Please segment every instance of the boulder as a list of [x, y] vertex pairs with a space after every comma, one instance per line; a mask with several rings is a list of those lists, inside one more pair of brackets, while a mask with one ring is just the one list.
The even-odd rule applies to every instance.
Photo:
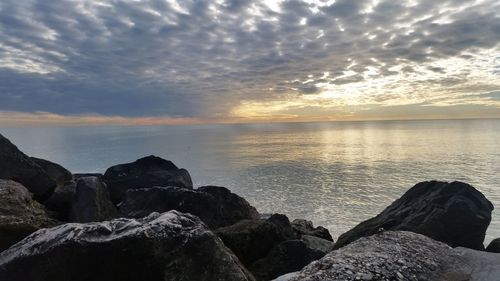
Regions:
[[91, 222], [108, 220], [117, 216], [117, 210], [110, 200], [108, 191], [105, 184], [101, 180], [99, 177], [88, 176], [90, 177], [83, 177], [79, 178], [76, 184], [76, 191], [71, 204], [70, 221], [77, 222]]
[[243, 263], [248, 266], [259, 259], [264, 258], [272, 248], [284, 241], [289, 240], [298, 239], [298, 234], [294, 232], [290, 225], [287, 230], [281, 223], [276, 224], [276, 217], [271, 220], [265, 220], [261, 219], [257, 220], [243, 220], [233, 225], [217, 229], [216, 234], [221, 238], [225, 245], [229, 247], [239, 258]]
[[20, 183], [26, 187], [30, 192], [34, 194], [34, 198], [38, 201], [42, 202], [50, 196], [56, 186], [56, 184], [46, 172], [36, 163], [21, 151], [4, 136], [0, 135], [0, 179], [10, 179]]
[[109, 188], [112, 201], [116, 204], [122, 201], [126, 191], [130, 189], [147, 188], [157, 186], [176, 186], [178, 187], [192, 189], [192, 180], [186, 169], [180, 169], [170, 161], [154, 156], [149, 156], [137, 160], [131, 163], [121, 164], [113, 166], [107, 169], [103, 177], [103, 179]]
[[304, 235], [315, 236], [326, 240], [333, 241], [333, 239], [331, 235], [327, 229], [321, 226], [315, 227], [314, 227], [312, 222], [307, 220], [301, 219], [295, 219], [291, 224], [293, 228], [301, 234]]
[[492, 281], [499, 280], [500, 274], [500, 255], [460, 247], [452, 248], [445, 244], [420, 234], [404, 231], [386, 231], [367, 237], [360, 238], [346, 246], [331, 252], [322, 258], [309, 264], [299, 272], [289, 274], [279, 277], [274, 281], [302, 281], [325, 280], [333, 281], [354, 280], [406, 280], [449, 281], [465, 280], [472, 281]]
[[269, 251], [266, 257], [258, 260], [248, 267], [256, 279], [264, 281], [271, 280], [283, 274], [300, 270], [312, 261], [322, 258], [326, 253], [309, 247], [303, 240], [289, 240], [280, 243]]
[[67, 182], [73, 180], [73, 175], [66, 169], [60, 165], [47, 160], [33, 157], [29, 158], [35, 163], [39, 165], [49, 176], [56, 183], [58, 187], [62, 186]]
[[486, 248], [486, 251], [494, 253], [500, 253], [500, 238], [495, 238], [497, 239], [492, 240]]
[[232, 193], [224, 187], [209, 186], [211, 187], [202, 187], [197, 190], [188, 189], [176, 187], [156, 187], [128, 190], [124, 200], [120, 206], [120, 212], [123, 216], [137, 218], [145, 216], [152, 212], [163, 212], [171, 210], [177, 210], [183, 212], [190, 213], [197, 216], [211, 228], [215, 228], [230, 225], [243, 219], [253, 219], [258, 217], [258, 212], [244, 199]]
[[50, 218], [41, 204], [32, 199], [32, 195], [23, 185], [11, 180], [0, 179], [0, 252], [6, 249], [40, 228], [55, 226], [57, 222]]
[[318, 236], [302, 235], [300, 239], [305, 243], [308, 248], [316, 250], [325, 253], [325, 254], [333, 250], [334, 244], [332, 241], [317, 237]]
[[470, 185], [460, 182], [446, 182], [431, 181], [419, 183], [406, 192], [403, 196], [394, 202], [381, 213], [375, 217], [363, 222], [339, 237], [335, 245], [336, 250], [362, 237], [373, 235], [382, 229], [387, 230], [406, 230], [422, 234], [447, 244], [453, 247], [461, 246], [473, 249], [484, 249], [483, 243], [486, 230], [491, 220], [491, 214], [493, 207], [490, 201], [486, 199], [484, 195]]
[[71, 210], [71, 207], [75, 199], [76, 191], [76, 182], [72, 181], [68, 181], [62, 186], [57, 187], [52, 195], [43, 203], [49, 210], [54, 211], [57, 215], [57, 219], [63, 221], [68, 221]]
[[213, 280], [228, 281], [250, 281], [254, 279], [231, 252], [199, 219], [191, 215], [171, 211], [163, 214], [154, 213], [142, 219], [129, 219], [121, 218], [106, 222], [81, 224], [77, 223], [69, 223], [54, 228], [39, 230], [7, 250], [0, 254], [0, 280], [63, 281], [84, 281], [88, 280], [129, 281], [144, 280], [153, 281], [209, 281]]

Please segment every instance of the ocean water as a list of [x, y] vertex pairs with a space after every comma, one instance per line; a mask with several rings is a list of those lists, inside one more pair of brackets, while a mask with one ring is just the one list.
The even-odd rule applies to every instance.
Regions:
[[[500, 119], [494, 120], [455, 120], [292, 123], [172, 126], [109, 126], [28, 128], [0, 128], [1, 132], [27, 154], [47, 159], [61, 164], [73, 172], [103, 172], [111, 165], [133, 161], [146, 155], [156, 155], [171, 160], [178, 166], [188, 169], [196, 186], [207, 185], [221, 185], [244, 197], [261, 212], [277, 212], [286, 214], [291, 218], [305, 218], [325, 227], [336, 237], [359, 223], [377, 214], [416, 183], [425, 180], [463, 181], [471, 184], [484, 193], [496, 207], [500, 209]], [[487, 241], [500, 236], [500, 212], [495, 210], [487, 235]]]

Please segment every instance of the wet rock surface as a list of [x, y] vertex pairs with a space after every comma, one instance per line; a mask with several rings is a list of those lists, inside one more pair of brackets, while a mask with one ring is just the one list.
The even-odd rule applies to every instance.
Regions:
[[32, 194], [21, 184], [13, 181], [0, 179], [0, 252], [11, 246], [38, 229], [46, 227], [51, 227], [57, 224], [56, 220], [51, 219], [42, 205], [31, 198]]
[[196, 215], [210, 227], [215, 228], [230, 225], [244, 219], [254, 219], [259, 216], [258, 212], [244, 199], [231, 192], [227, 189], [223, 187], [211, 186], [206, 186], [195, 190], [176, 187], [157, 187], [128, 190], [124, 200], [120, 207], [121, 216], [138, 218], [145, 216], [152, 212], [163, 212], [171, 210], [176, 210]]
[[121, 164], [113, 166], [107, 169], [103, 177], [104, 182], [108, 185], [113, 203], [117, 204], [122, 201], [127, 190], [131, 189], [146, 188], [157, 186], [174, 186], [184, 188], [192, 189], [193, 186], [191, 178], [187, 170], [179, 168], [170, 161], [154, 156], [149, 156], [137, 160], [131, 163]]
[[209, 229], [197, 217], [173, 211], [162, 214], [154, 213], [142, 219], [118, 219], [107, 222], [82, 224], [72, 223], [49, 229], [39, 230], [0, 254], [0, 280], [64, 281], [93, 280], [125, 281], [140, 280], [157, 281], [194, 280], [249, 281], [254, 280], [237, 259]]
[[419, 183], [406, 192], [402, 197], [394, 202], [381, 213], [373, 218], [361, 223], [338, 238], [334, 248], [340, 248], [362, 237], [373, 235], [381, 229], [388, 230], [407, 230], [422, 234], [447, 244], [453, 247], [461, 246], [473, 249], [484, 249], [483, 243], [486, 230], [491, 220], [492, 204], [485, 196], [470, 185], [460, 182], [446, 182], [430, 181]]
[[56, 184], [46, 172], [36, 163], [21, 151], [5, 137], [0, 134], [0, 179], [11, 179], [22, 184], [33, 194], [35, 199], [41, 202], [47, 199], [52, 193], [56, 185]]

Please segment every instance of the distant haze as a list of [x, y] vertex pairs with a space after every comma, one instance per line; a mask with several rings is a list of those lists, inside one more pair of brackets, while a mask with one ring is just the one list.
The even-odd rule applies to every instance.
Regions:
[[408, 1], [381, 0], [287, 1], [116, 0], [112, 1], [86, 0], [1, 0], [0, 5], [0, 125], [51, 123], [59, 124], [168, 124], [282, 121], [466, 118], [500, 118], [500, 1], [459, 1], [412, 0]]

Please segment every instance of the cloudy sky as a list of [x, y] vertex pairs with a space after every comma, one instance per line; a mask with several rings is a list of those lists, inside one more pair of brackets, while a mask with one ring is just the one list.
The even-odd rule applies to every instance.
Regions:
[[395, 119], [500, 117], [500, 4], [498, 0], [472, 1], [400, 0], [268, 1], [134, 0], [94, 1], [86, 0], [1, 0], [0, 5], [0, 124], [40, 122], [71, 123], [110, 123], [159, 124], [168, 123]]

